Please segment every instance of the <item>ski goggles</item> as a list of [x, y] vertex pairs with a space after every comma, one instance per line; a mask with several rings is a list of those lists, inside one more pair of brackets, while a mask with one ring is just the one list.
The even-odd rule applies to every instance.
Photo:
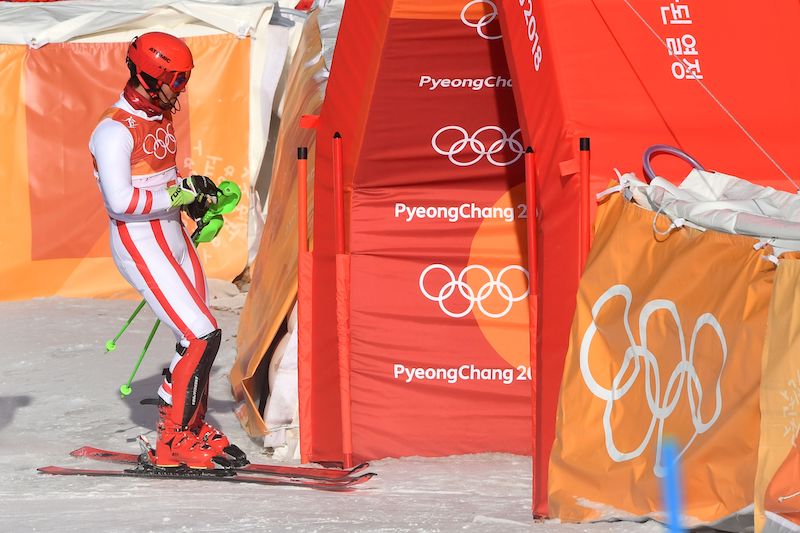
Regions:
[[179, 93], [184, 91], [189, 80], [191, 71], [180, 72], [166, 71], [160, 76], [158, 81], [162, 84], [167, 84], [174, 93]]

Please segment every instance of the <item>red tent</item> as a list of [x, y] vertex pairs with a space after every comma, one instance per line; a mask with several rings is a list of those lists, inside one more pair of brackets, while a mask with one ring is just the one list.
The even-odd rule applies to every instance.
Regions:
[[[547, 467], [554, 434], [557, 401], [579, 273], [579, 207], [602, 189], [614, 178], [613, 168], [641, 173], [643, 153], [648, 146], [662, 143], [680, 147], [706, 166], [780, 189], [797, 190], [787, 177], [800, 181], [800, 161], [796, 156], [798, 140], [800, 72], [793, 64], [793, 53], [800, 50], [800, 37], [795, 29], [800, 23], [800, 5], [794, 0], [777, 0], [764, 6], [741, 0], [612, 1], [608, 0], [502, 0], [499, 5], [503, 33], [524, 140], [536, 148], [539, 172], [540, 260], [542, 275], [541, 344], [531, 364], [540, 370], [534, 402], [534, 513], [547, 514]], [[578, 177], [579, 137], [591, 138], [591, 169], [588, 192], [581, 196]], [[667, 177], [682, 178], [688, 167], [676, 159], [654, 158], [654, 167]]]
[[[312, 295], [304, 301], [310, 269], [300, 263], [300, 388], [302, 456], [306, 460], [361, 460], [392, 455], [440, 455], [489, 451], [530, 452], [530, 424], [525, 253], [522, 148], [502, 42], [489, 33], [500, 29], [497, 21], [484, 31], [476, 29], [489, 11], [484, 3], [459, 0], [424, 2], [408, 0], [376, 0], [346, 4], [317, 134]], [[344, 212], [335, 212], [333, 133], [341, 133]], [[338, 220], [343, 221], [341, 251], [335, 247]], [[305, 336], [304, 325], [310, 317], [314, 334]]]

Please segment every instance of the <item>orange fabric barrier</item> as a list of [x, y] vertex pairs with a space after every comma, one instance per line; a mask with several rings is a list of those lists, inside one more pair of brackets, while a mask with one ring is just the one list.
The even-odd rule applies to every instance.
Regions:
[[[315, 76], [323, 69], [320, 36], [315, 14], [306, 22], [298, 49], [293, 61], [286, 87], [286, 94], [273, 163], [266, 222], [262, 234], [258, 252], [251, 271], [252, 283], [240, 319], [237, 340], [237, 357], [231, 371], [232, 390], [238, 403], [236, 412], [250, 436], [263, 436], [267, 430], [259, 408], [259, 397], [266, 393], [263, 381], [255, 378], [263, 361], [272, 357], [267, 351], [284, 319], [290, 311], [297, 294], [298, 256], [297, 219], [297, 147], [309, 146], [309, 161], [313, 161], [315, 146], [314, 131], [297, 127], [302, 115], [317, 113], [322, 103], [323, 90]], [[300, 361], [308, 344], [301, 332], [310, 330], [306, 308], [302, 305], [298, 308]], [[313, 165], [308, 164], [309, 180], [313, 184]], [[300, 389], [305, 381], [300, 365]], [[301, 412], [309, 404], [301, 402]], [[308, 439], [301, 439], [306, 447]]]
[[[118, 98], [127, 76], [124, 60], [127, 43], [53, 43], [38, 49], [8, 45], [0, 47], [0, 69], [3, 73], [1, 99], [16, 104], [3, 107], [3, 122], [14, 134], [15, 143], [7, 143], [0, 173], [0, 186], [14, 193], [10, 214], [15, 223], [0, 230], [0, 243], [4, 252], [0, 258], [0, 300], [50, 296], [93, 297], [133, 297], [135, 293], [118, 273], [109, 255], [108, 221], [93, 174], [87, 143], [101, 113]], [[247, 164], [249, 41], [222, 35], [186, 39], [194, 53], [196, 66], [188, 92], [182, 99], [185, 110], [176, 114], [179, 168], [184, 175], [201, 172], [217, 180], [234, 179], [244, 191], [241, 205], [226, 220], [225, 228], [213, 245], [199, 248], [209, 276], [232, 279], [245, 267], [249, 172]], [[240, 84], [229, 84], [230, 79], [245, 80]]]
[[[800, 84], [800, 70], [786, 67], [786, 51], [800, 49], [800, 34], [793, 30], [800, 22], [800, 4], [792, 0], [775, 0], [768, 8], [743, 0], [664, 1], [500, 0], [496, 2], [524, 142], [536, 149], [540, 180], [542, 280], [541, 353], [534, 355], [541, 365], [535, 409], [534, 430], [542, 438], [542, 450], [533, 458], [534, 513], [547, 516], [547, 470], [554, 433], [556, 406], [580, 271], [579, 210], [582, 201], [579, 184], [579, 137], [591, 138], [590, 198], [614, 178], [613, 169], [640, 170], [643, 151], [653, 144], [677, 145], [705, 165], [719, 167], [762, 184], [785, 190], [795, 189], [784, 175], [800, 177], [800, 161], [795, 154], [800, 108], [796, 104], [796, 89]], [[657, 156], [653, 161], [654, 169], [662, 176], [685, 176], [686, 165], [673, 157]], [[757, 65], [760, 72], [769, 73], [769, 92], [761, 75], [743, 76], [745, 65]], [[483, 24], [480, 30], [492, 35], [492, 24]], [[749, 46], [742, 46], [740, 35], [748, 35]], [[703, 76], [699, 83], [686, 73]]]
[[549, 510], [564, 522], [647, 516], [664, 521], [661, 482], [666, 470], [661, 449], [666, 439], [672, 439], [680, 452], [684, 506], [683, 525], [692, 528], [751, 511], [758, 442], [759, 412], [760, 361], [775, 266], [764, 259], [770, 248], [754, 251], [755, 239], [684, 227], [666, 236], [654, 235], [653, 222], [661, 231], [671, 223], [667, 218], [626, 202], [622, 196], [616, 193], [598, 210], [597, 233], [579, 289], [558, 406], [557, 435], [552, 451], [549, 476]]
[[761, 416], [761, 437], [759, 451], [758, 473], [755, 490], [755, 519], [756, 531], [782, 533], [800, 530], [800, 361], [797, 356], [800, 345], [800, 316], [797, 303], [800, 299], [800, 254], [790, 253], [781, 257], [775, 276], [775, 283], [770, 307], [763, 361], [760, 398]]

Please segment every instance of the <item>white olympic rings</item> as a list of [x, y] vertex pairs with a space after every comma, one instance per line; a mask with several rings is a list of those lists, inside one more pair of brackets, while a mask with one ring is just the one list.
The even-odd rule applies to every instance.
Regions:
[[[641, 309], [638, 326], [641, 343], [635, 341], [629, 322], [632, 294], [628, 286], [620, 284], [611, 287], [597, 300], [592, 309], [592, 320], [583, 337], [580, 347], [580, 369], [585, 384], [596, 397], [606, 402], [603, 419], [606, 449], [611, 459], [617, 462], [623, 462], [640, 456], [648, 446], [658, 424], [654, 472], [657, 477], [664, 477], [666, 467], [662, 463], [663, 434], [665, 421], [674, 412], [680, 399], [680, 394], [685, 384], [694, 433], [680, 452], [679, 457], [689, 448], [696, 437], [710, 429], [720, 416], [722, 408], [721, 380], [728, 352], [725, 336], [721, 326], [715, 316], [706, 312], [696, 320], [687, 356], [684, 334], [675, 302], [664, 299], [651, 300]], [[595, 321], [602, 307], [614, 297], [622, 297], [625, 301], [623, 320], [628, 343], [620, 368], [613, 378], [610, 390], [600, 385], [592, 374], [589, 363], [591, 344], [598, 331]], [[615, 443], [611, 419], [614, 402], [622, 399], [630, 390], [642, 372], [642, 365], [647, 408], [652, 416], [644, 438], [633, 451], [620, 451]], [[681, 358], [669, 378], [662, 396], [658, 360], [648, 347], [647, 326], [650, 316], [661, 309], [669, 312], [677, 326], [681, 352]], [[718, 336], [721, 348], [722, 360], [713, 393], [714, 411], [708, 420], [702, 420], [703, 389], [697, 372], [694, 366], [695, 346], [699, 332], [705, 326], [710, 327]]]
[[[470, 0], [463, 8], [460, 15], [463, 23], [469, 27], [475, 28], [479, 36], [488, 40], [494, 40], [502, 38], [502, 35], [491, 36], [486, 34], [484, 29], [490, 24], [498, 18], [498, 9], [495, 3], [491, 0]], [[475, 23], [467, 18], [467, 12], [472, 5], [487, 3], [492, 11], [483, 15]]]
[[[430, 300], [438, 303], [442, 311], [447, 315], [454, 318], [460, 318], [469, 314], [477, 304], [480, 311], [489, 318], [502, 318], [509, 313], [514, 303], [521, 301], [529, 295], [529, 275], [526, 269], [518, 265], [510, 265], [503, 268], [495, 279], [491, 271], [482, 265], [470, 265], [463, 269], [457, 278], [450, 268], [442, 264], [431, 264], [422, 271], [419, 280], [419, 286], [423, 295]], [[439, 289], [438, 294], [432, 294], [427, 291], [424, 284], [426, 275], [433, 270], [442, 270], [451, 278]], [[511, 287], [502, 281], [503, 276], [512, 269], [523, 273], [526, 279], [526, 287], [522, 295], [514, 296]], [[505, 308], [499, 312], [491, 312], [484, 307], [483, 302], [492, 294], [495, 289], [500, 296], [507, 301]], [[445, 302], [453, 295], [456, 289], [463, 298], [469, 302], [468, 306], [460, 312], [454, 312], [448, 309]], [[488, 280], [476, 292], [465, 280], [466, 275], [474, 269], [484, 273]]]
[[[491, 125], [482, 127], [470, 136], [464, 127], [450, 125], [440, 128], [432, 137], [431, 144], [435, 151], [441, 155], [447, 156], [450, 161], [455, 165], [463, 167], [470, 166], [476, 163], [485, 156], [492, 165], [503, 167], [511, 165], [520, 159], [525, 152], [521, 141], [515, 138], [521, 133], [521, 129], [517, 129], [509, 135], [500, 127]], [[441, 134], [448, 131], [455, 131], [461, 134], [461, 138], [452, 143], [448, 149], [442, 149], [438, 144], [438, 140]], [[484, 142], [479, 139], [480, 134], [488, 131], [497, 132], [500, 138], [490, 143], [488, 149]], [[506, 147], [516, 155], [508, 161], [499, 161], [493, 157]], [[454, 157], [464, 151], [468, 145], [476, 156], [468, 161], [459, 161]]]
[[169, 154], [176, 154], [176, 139], [173, 132], [172, 124], [168, 123], [165, 129], [160, 127], [156, 130], [155, 134], [151, 133], [146, 136], [142, 146], [145, 153], [152, 155], [159, 159], [164, 159]]

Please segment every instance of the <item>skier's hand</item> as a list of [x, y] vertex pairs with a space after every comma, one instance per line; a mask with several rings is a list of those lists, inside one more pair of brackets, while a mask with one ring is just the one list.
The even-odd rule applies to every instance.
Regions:
[[[201, 218], [210, 204], [216, 202], [217, 195], [220, 191], [209, 177], [193, 175], [188, 178], [179, 180], [177, 184], [168, 188], [172, 207], [183, 206], [187, 206], [187, 211], [193, 219], [200, 218], [196, 216], [197, 212]], [[188, 208], [192, 207], [191, 212]]]
[[198, 221], [206, 214], [212, 204], [211, 197], [200, 195], [198, 195], [194, 201], [182, 207], [182, 208], [193, 220]]
[[184, 184], [184, 188], [188, 188], [194, 191], [198, 196], [201, 195], [205, 197], [212, 198], [214, 202], [220, 191], [211, 179], [205, 176], [197, 175], [193, 175], [188, 178], [183, 180]]
[[179, 184], [168, 187], [167, 189], [172, 207], [184, 206], [190, 204], [195, 201], [197, 194], [193, 191], [183, 187]]

